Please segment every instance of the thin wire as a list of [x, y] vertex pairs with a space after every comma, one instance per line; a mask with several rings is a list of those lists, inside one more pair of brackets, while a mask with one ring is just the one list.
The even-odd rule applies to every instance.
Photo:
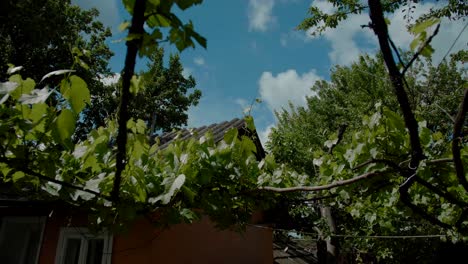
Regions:
[[[347, 235], [341, 235], [335, 234], [337, 235], [329, 235], [332, 237], [353, 238], [360, 238], [381, 239], [401, 239], [422, 238], [437, 238], [446, 237], [446, 235], [440, 235], [442, 234], [434, 235], [371, 235], [367, 236]], [[276, 231], [289, 232], [294, 232], [302, 234], [309, 235], [317, 236], [317, 233], [307, 232], [298, 231], [294, 230], [290, 230], [275, 228], [252, 224], [246, 224], [249, 226]]]
[[451, 51], [458, 40], [461, 36], [464, 31], [468, 25], [468, 22], [467, 22], [454, 41], [449, 49], [446, 53], [443, 58], [439, 63], [439, 65], [442, 63]]
[[353, 238], [364, 238], [383, 239], [403, 239], [422, 238], [437, 238], [446, 237], [446, 235], [406, 235], [408, 236], [400, 235], [390, 235], [384, 236], [386, 235], [367, 236], [363, 236], [345, 235], [331, 235], [331, 237]]

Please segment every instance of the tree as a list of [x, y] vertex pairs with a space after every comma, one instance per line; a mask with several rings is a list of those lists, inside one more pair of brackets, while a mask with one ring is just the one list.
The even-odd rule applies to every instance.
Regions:
[[74, 65], [77, 72], [90, 86], [92, 90], [97, 83], [97, 76], [109, 74], [108, 61], [113, 54], [104, 42], [107, 37], [111, 36], [110, 29], [104, 27], [102, 23], [96, 20], [99, 13], [96, 9], [82, 10], [77, 6], [71, 5], [70, 0], [23, 0], [17, 1], [7, 0], [0, 3], [0, 50], [1, 54], [0, 73], [0, 80], [4, 81], [7, 77], [6, 72], [8, 68], [7, 63], [23, 67], [23, 72], [28, 72], [28, 76], [36, 81], [40, 81], [44, 75], [58, 69], [67, 69]]
[[[145, 121], [131, 119], [128, 106], [132, 100], [132, 92], [140, 91], [134, 70], [137, 55], [148, 56], [154, 51], [158, 42], [167, 41], [173, 44], [181, 51], [198, 43], [206, 48], [206, 40], [195, 31], [192, 22], [184, 23], [171, 11], [174, 6], [184, 10], [202, 1], [195, 0], [153, 1], [137, 0], [123, 0], [132, 17], [127, 38], [127, 53], [122, 78], [117, 122], [110, 120], [104, 126], [91, 131], [86, 139], [75, 144], [71, 140], [79, 114], [90, 100], [88, 85], [71, 71], [55, 71], [50, 76], [63, 76], [57, 91], [16, 74], [17, 69], [10, 67], [8, 81], [0, 83], [0, 117], [0, 170], [3, 182], [10, 183], [26, 195], [45, 194], [48, 199], [58, 199], [70, 204], [89, 208], [95, 218], [89, 221], [100, 227], [113, 227], [127, 223], [139, 215], [151, 216], [157, 211], [159, 224], [193, 220], [203, 211], [223, 227], [233, 224], [245, 225], [251, 213], [260, 204], [270, 203], [282, 193], [313, 192], [320, 198], [324, 195], [340, 195], [336, 206], [345, 209], [351, 216], [364, 219], [361, 223], [369, 234], [404, 231], [397, 223], [417, 219], [417, 224], [424, 224], [444, 232], [442, 237], [455, 241], [466, 237], [468, 226], [468, 186], [464, 170], [468, 161], [467, 148], [462, 133], [468, 106], [468, 89], [464, 90], [463, 98], [459, 106], [450, 139], [439, 131], [431, 130], [412, 108], [404, 86], [407, 71], [421, 54], [430, 54], [428, 44], [434, 35], [421, 34], [434, 20], [421, 22], [417, 31], [416, 51], [410, 61], [398, 68], [394, 59], [380, 1], [369, 0], [371, 28], [377, 35], [392, 88], [398, 102], [399, 113], [377, 103], [371, 116], [362, 116], [363, 126], [348, 140], [340, 142], [338, 133], [325, 142], [327, 149], [315, 152], [313, 161], [318, 172], [314, 177], [293, 170], [286, 164], [277, 163], [271, 154], [261, 161], [255, 160], [255, 144], [247, 137], [239, 137], [236, 129], [229, 130], [217, 146], [209, 133], [197, 140], [177, 140], [161, 151], [158, 145], [148, 143]], [[362, 12], [353, 8], [361, 1], [332, 1], [342, 6], [337, 11], [346, 11], [339, 17], [344, 19], [347, 12]], [[56, 104], [49, 104], [52, 92], [62, 99]], [[254, 129], [253, 118], [247, 117], [247, 128]], [[152, 33], [144, 29], [145, 21]]]
[[[7, 79], [8, 64], [24, 67], [22, 71], [28, 73], [28, 77], [38, 82], [48, 73], [56, 70], [73, 68], [76, 72], [87, 84], [93, 99], [88, 103], [94, 106], [85, 108], [85, 114], [102, 109], [112, 99], [100, 79], [104, 76], [111, 74], [107, 63], [113, 54], [105, 43], [106, 39], [111, 36], [111, 31], [97, 20], [99, 13], [97, 9], [83, 10], [79, 7], [71, 4], [70, 0], [25, 0], [17, 1], [8, 0], [0, 2], [0, 51], [2, 55], [0, 59], [0, 81]], [[88, 131], [93, 127], [93, 122], [100, 119], [96, 119], [78, 123], [76, 135], [79, 139], [83, 137], [83, 130]], [[49, 78], [45, 82], [54, 87], [58, 85], [59, 79]], [[89, 128], [84, 128], [82, 124], [86, 124]]]
[[[307, 98], [307, 107], [290, 107], [289, 111], [284, 110], [277, 113], [278, 123], [276, 128], [272, 129], [268, 146], [278, 161], [288, 164], [296, 170], [305, 172], [312, 177], [320, 176], [319, 168], [311, 162], [320, 151], [328, 152], [333, 140], [323, 143], [330, 139], [337, 139], [341, 126], [346, 123], [345, 131], [341, 137], [341, 144], [346, 144], [353, 140], [353, 135], [368, 126], [362, 122], [362, 115], [373, 115], [377, 103], [394, 112], [398, 112], [398, 104], [391, 92], [391, 84], [384, 66], [382, 56], [371, 57], [363, 54], [358, 61], [349, 66], [337, 66], [331, 71], [330, 81], [318, 81], [312, 88], [318, 95]], [[427, 122], [427, 127], [434, 131], [442, 132], [445, 138], [450, 138], [452, 122], [451, 117], [456, 115], [458, 108], [456, 102], [460, 101], [466, 81], [463, 78], [466, 70], [457, 68], [454, 60], [449, 63], [445, 62], [437, 67], [421, 63], [412, 69], [408, 74], [410, 100], [415, 109]], [[439, 242], [433, 239], [414, 241], [408, 243], [376, 240], [371, 243], [362, 239], [347, 238], [342, 244], [345, 253], [357, 249], [363, 252], [372, 252], [380, 257], [391, 256], [396, 263], [413, 259], [421, 260], [424, 255], [429, 259], [433, 257], [432, 253]], [[361, 224], [367, 221], [364, 214], [351, 216], [346, 205], [342, 204], [343, 197], [340, 195], [320, 201], [321, 205], [336, 204], [334, 210], [338, 226], [338, 233], [353, 235], [368, 233], [368, 226]], [[402, 229], [398, 233], [426, 234], [430, 230], [438, 230], [427, 225], [411, 224], [415, 221], [408, 218], [407, 224], [398, 224], [393, 228]], [[317, 225], [317, 213], [309, 212], [306, 215], [315, 215], [304, 227]], [[293, 200], [290, 208], [297, 210], [299, 204]], [[386, 232], [380, 229], [378, 234]], [[376, 182], [372, 185], [382, 184]]]
[[[467, 109], [468, 91], [465, 87], [466, 83], [462, 81], [464, 92], [453, 122], [451, 137], [443, 137], [443, 131], [431, 131], [427, 126], [427, 121], [419, 122], [408, 92], [410, 88], [407, 81], [408, 71], [420, 56], [430, 57], [433, 49], [429, 44], [439, 30], [439, 24], [433, 33], [429, 34], [426, 30], [439, 22], [440, 17], [460, 18], [466, 15], [467, 7], [465, 2], [451, 1], [442, 6], [432, 10], [418, 19], [416, 24], [410, 27], [410, 31], [416, 36], [411, 46], [415, 54], [407, 61], [402, 60], [400, 53], [391, 40], [384, 17], [384, 12], [394, 12], [401, 4], [411, 11], [415, 7], [408, 1], [387, 1], [369, 0], [367, 6], [364, 2], [350, 0], [348, 1], [330, 1], [336, 8], [332, 14], [325, 13], [315, 6], [310, 9], [311, 17], [306, 19], [298, 28], [306, 30], [313, 28], [315, 33], [320, 33], [328, 27], [335, 27], [351, 14], [357, 14], [369, 9], [370, 23], [366, 26], [375, 33], [388, 73], [391, 86], [399, 107], [398, 113], [380, 105], [376, 107], [377, 112], [363, 120], [363, 129], [355, 131], [349, 144], [340, 143], [341, 139], [336, 135], [324, 143], [329, 150], [314, 154], [314, 162], [318, 167], [319, 179], [315, 179], [318, 185], [336, 178], [335, 183], [315, 187], [311, 186], [284, 188], [264, 187], [275, 192], [319, 191], [330, 189], [335, 193], [338, 186], [347, 186], [356, 182], [364, 184], [364, 190], [356, 191], [349, 187], [344, 187], [339, 193], [342, 199], [347, 200], [351, 196], [357, 206], [346, 206], [353, 217], [363, 215], [370, 225], [366, 228], [371, 231], [377, 226], [380, 231], [393, 226], [391, 221], [375, 223], [376, 217], [390, 216], [394, 218], [401, 217], [401, 211], [395, 211], [397, 200], [415, 216], [424, 219], [425, 223], [435, 228], [441, 228], [450, 234], [454, 240], [459, 239], [465, 231], [467, 222], [466, 199], [468, 185], [464, 169], [467, 161], [463, 154], [466, 150], [462, 134]], [[454, 159], [448, 157], [450, 149]], [[366, 208], [366, 213], [362, 214], [362, 208]], [[395, 60], [394, 53], [398, 59], [398, 65]], [[442, 124], [435, 127], [443, 128]]]
[[174, 128], [178, 128], [182, 125], [187, 125], [188, 116], [186, 112], [191, 105], [196, 106], [201, 96], [201, 90], [195, 89], [192, 94], [187, 94], [189, 90], [194, 88], [196, 84], [195, 79], [191, 76], [185, 77], [183, 74], [183, 67], [180, 62], [178, 55], [171, 55], [169, 59], [169, 65], [167, 69], [163, 65], [163, 61], [164, 49], [158, 48], [156, 53], [150, 56], [150, 61], [148, 64], [148, 71], [142, 74], [142, 83], [143, 91], [137, 94], [131, 105], [131, 115], [135, 117], [146, 121], [149, 126], [149, 133], [152, 134], [160, 130], [165, 131], [169, 131]]
[[[130, 103], [129, 107], [130, 115], [136, 119], [141, 119], [149, 126], [148, 134], [152, 135], [159, 131], [166, 132], [187, 124], [188, 117], [187, 111], [190, 106], [196, 106], [201, 96], [201, 91], [195, 88], [196, 84], [195, 79], [191, 76], [185, 77], [183, 74], [183, 68], [178, 55], [170, 55], [168, 68], [164, 66], [164, 52], [163, 48], [157, 48], [154, 53], [149, 56], [150, 60], [147, 65], [148, 69], [144, 72], [139, 73], [139, 77], [135, 77], [134, 81], [138, 83], [139, 91], [135, 93], [134, 99]], [[122, 82], [120, 81], [115, 84], [109, 85], [100, 90], [98, 94], [93, 97], [91, 106], [84, 111], [84, 117], [78, 125], [78, 129], [77, 138], [82, 139], [94, 128], [101, 126], [105, 124], [106, 119], [115, 117], [118, 107], [118, 98]], [[192, 93], [188, 94], [190, 89], [194, 89]]]

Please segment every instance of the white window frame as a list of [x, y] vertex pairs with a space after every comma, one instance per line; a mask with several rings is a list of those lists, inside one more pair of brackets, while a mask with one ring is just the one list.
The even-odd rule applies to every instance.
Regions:
[[65, 257], [66, 243], [67, 239], [72, 238], [76, 238], [81, 239], [80, 251], [78, 264], [85, 264], [87, 255], [88, 245], [88, 239], [103, 239], [104, 241], [103, 249], [102, 264], [111, 264], [112, 254], [113, 236], [106, 231], [99, 234], [94, 234], [90, 233], [88, 228], [78, 227], [62, 227], [60, 231], [60, 235], [57, 247], [55, 263], [58, 264], [67, 264], [63, 262]]
[[[0, 230], [0, 237], [3, 237], [5, 233], [6, 223], [10, 222], [11, 223], [27, 223], [33, 225], [40, 225], [40, 232], [38, 244], [38, 248], [36, 254], [36, 263], [38, 263], [40, 254], [42, 248], [42, 244], [45, 226], [45, 219], [47, 219], [43, 216], [6, 216], [4, 217], [0, 217], [2, 218], [2, 222]], [[20, 254], [22, 255], [21, 262], [22, 264], [24, 261], [25, 255], [24, 255], [26, 248], [23, 248], [21, 253]]]

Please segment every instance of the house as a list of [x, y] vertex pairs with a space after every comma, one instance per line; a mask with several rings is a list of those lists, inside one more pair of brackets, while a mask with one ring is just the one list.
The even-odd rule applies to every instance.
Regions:
[[[253, 225], [247, 227], [246, 233], [240, 234], [234, 231], [217, 229], [207, 216], [195, 223], [174, 225], [166, 229], [157, 229], [145, 218], [137, 219], [126, 232], [114, 234], [104, 232], [97, 235], [91, 233], [87, 226], [87, 211], [72, 208], [59, 202], [34, 201], [20, 198], [3, 186], [5, 191], [0, 191], [0, 263], [38, 263], [42, 264], [51, 263], [63, 264], [74, 263], [98, 263], [102, 264], [115, 263], [273, 263], [272, 230], [257, 225], [263, 219], [260, 214], [252, 218]], [[160, 136], [161, 147], [166, 147], [177, 134], [182, 138], [202, 136], [206, 131], [212, 131], [215, 141], [221, 141], [226, 131], [231, 128], [237, 128], [240, 135], [252, 136], [257, 148], [257, 158], [263, 158], [264, 151], [255, 131], [249, 131], [243, 119], [235, 119], [231, 121], [198, 128], [193, 131], [183, 130], [179, 133], [171, 132]]]

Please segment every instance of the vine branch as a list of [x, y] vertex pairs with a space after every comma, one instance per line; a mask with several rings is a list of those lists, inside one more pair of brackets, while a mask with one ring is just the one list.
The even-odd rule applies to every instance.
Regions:
[[[128, 106], [131, 94], [130, 91], [130, 82], [133, 75], [136, 62], [136, 58], [138, 50], [141, 44], [141, 38], [133, 39], [126, 42], [127, 50], [122, 78], [122, 87], [121, 98], [119, 107], [118, 120], [117, 150], [116, 161], [116, 170], [113, 187], [111, 194], [112, 201], [119, 201], [119, 192], [121, 181], [121, 175], [126, 165], [125, 158], [126, 160], [127, 126], [127, 122], [129, 118]], [[129, 30], [129, 34], [144, 34], [144, 29], [143, 27], [145, 19], [146, 0], [136, 0], [134, 6], [134, 11], [131, 26]]]
[[462, 141], [462, 130], [468, 108], [468, 89], [465, 89], [463, 99], [460, 105], [460, 107], [456, 117], [454, 126], [453, 135], [452, 148], [453, 160], [455, 167], [457, 177], [461, 185], [468, 191], [468, 182], [465, 175], [464, 171], [464, 167], [461, 159], [460, 148], [460, 144]]
[[434, 32], [431, 35], [425, 42], [421, 48], [414, 54], [412, 58], [404, 68], [402, 72], [402, 75], [404, 75], [409, 68], [410, 68], [413, 63], [419, 56], [425, 47], [430, 44], [430, 43], [434, 37], [438, 34], [440, 26], [440, 23], [439, 23], [436, 28]]
[[391, 82], [402, 112], [406, 126], [409, 132], [411, 147], [411, 160], [410, 162], [411, 168], [416, 168], [424, 157], [419, 138], [418, 125], [411, 108], [407, 94], [404, 88], [403, 80], [403, 76], [399, 71], [392, 54], [392, 50], [389, 43], [389, 37], [387, 25], [384, 19], [383, 12], [380, 0], [368, 0], [370, 11], [370, 18], [372, 22], [372, 28], [378, 39], [381, 51], [390, 76]]
[[272, 187], [268, 186], [260, 187], [259, 190], [274, 192], [279, 193], [295, 192], [300, 191], [312, 192], [325, 190], [332, 189], [337, 187], [349, 185], [360, 181], [366, 179], [381, 175], [381, 173], [375, 172], [369, 172], [371, 173], [366, 173], [355, 177], [350, 179], [338, 181], [335, 182], [327, 185], [315, 186], [300, 186], [283, 188], [277, 187]]
[[21, 171], [26, 174], [32, 176], [39, 178], [39, 179], [55, 183], [65, 187], [85, 192], [89, 193], [101, 198], [107, 199], [111, 198], [98, 192], [93, 191], [85, 188], [81, 186], [77, 186], [70, 183], [46, 176], [45, 176], [26, 167], [21, 165], [22, 166], [16, 165], [19, 164], [24, 164], [24, 161], [16, 160], [17, 159], [0, 158], [0, 162], [2, 162], [13, 168], [18, 171]]

